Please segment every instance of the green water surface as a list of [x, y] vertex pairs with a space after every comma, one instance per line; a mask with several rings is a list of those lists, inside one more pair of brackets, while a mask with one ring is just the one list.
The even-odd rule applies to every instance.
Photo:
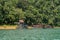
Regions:
[[54, 29], [23, 29], [11, 30], [0, 30], [0, 40], [60, 40], [60, 28], [56, 28]]

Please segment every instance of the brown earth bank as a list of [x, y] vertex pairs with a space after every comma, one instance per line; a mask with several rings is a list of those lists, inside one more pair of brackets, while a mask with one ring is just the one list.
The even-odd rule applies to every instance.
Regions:
[[[60, 27], [56, 27], [49, 25], [37, 24], [34, 25], [26, 27], [29, 29], [36, 28], [60, 28]], [[19, 27], [16, 25], [0, 25], [0, 29], [17, 29]]]

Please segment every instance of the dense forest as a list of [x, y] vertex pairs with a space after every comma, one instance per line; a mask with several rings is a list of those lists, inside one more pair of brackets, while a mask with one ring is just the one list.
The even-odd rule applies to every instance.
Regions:
[[18, 22], [19, 19], [23, 19], [26, 21], [24, 22], [30, 25], [33, 24], [40, 24], [38, 23], [47, 24], [51, 24], [55, 26], [60, 26], [60, 0], [0, 0], [0, 25], [5, 24], [15, 24], [13, 23]]

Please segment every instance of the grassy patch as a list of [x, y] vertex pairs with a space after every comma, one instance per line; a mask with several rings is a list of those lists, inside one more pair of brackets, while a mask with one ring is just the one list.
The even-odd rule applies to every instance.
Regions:
[[17, 27], [17, 25], [2, 25], [1, 24], [0, 29], [16, 29]]

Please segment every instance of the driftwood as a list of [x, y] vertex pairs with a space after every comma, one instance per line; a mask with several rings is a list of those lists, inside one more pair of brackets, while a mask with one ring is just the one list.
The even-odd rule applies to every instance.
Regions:
[[37, 25], [32, 25], [32, 27], [37, 28], [42, 28], [44, 26], [41, 24], [35, 24]]
[[54, 27], [50, 25], [40, 24], [35, 24], [37, 25], [32, 25], [32, 27], [37, 28], [54, 28]]
[[44, 27], [49, 28], [54, 28], [54, 27], [50, 25], [47, 25]]

